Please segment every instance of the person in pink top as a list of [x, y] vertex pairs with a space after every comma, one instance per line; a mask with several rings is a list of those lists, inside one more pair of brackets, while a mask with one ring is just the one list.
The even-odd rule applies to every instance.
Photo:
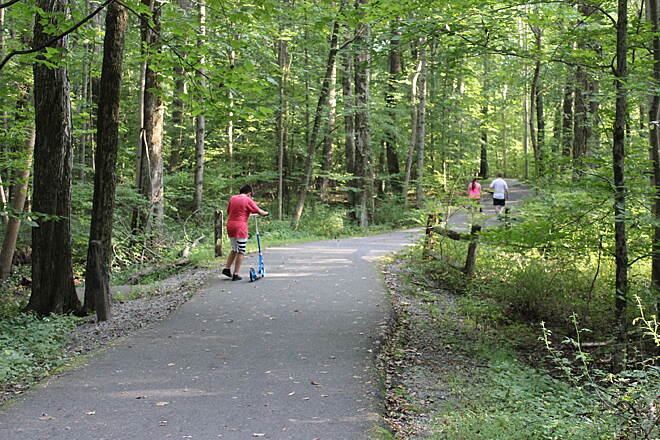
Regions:
[[[251, 185], [245, 185], [240, 188], [239, 194], [231, 197], [227, 207], [228, 218], [226, 227], [228, 236], [230, 239], [232, 249], [228, 257], [225, 267], [221, 273], [235, 281], [243, 279], [239, 274], [240, 268], [245, 254], [248, 237], [248, 219], [251, 214], [258, 214], [262, 216], [267, 216], [269, 212], [260, 209], [252, 199], [253, 191]], [[232, 273], [232, 264], [234, 269]]]
[[468, 186], [468, 198], [475, 200], [480, 201], [481, 195], [481, 186], [479, 182], [478, 183], [478, 178], [474, 178], [470, 184]]

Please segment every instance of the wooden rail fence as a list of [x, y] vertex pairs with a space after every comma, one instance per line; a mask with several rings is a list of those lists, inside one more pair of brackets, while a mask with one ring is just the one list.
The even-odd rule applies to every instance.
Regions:
[[424, 254], [427, 258], [431, 256], [431, 252], [435, 244], [434, 234], [438, 234], [456, 241], [468, 241], [469, 243], [466, 257], [464, 265], [461, 267], [451, 266], [461, 271], [468, 277], [473, 276], [476, 263], [477, 251], [479, 235], [482, 229], [482, 225], [472, 225], [469, 233], [461, 233], [442, 226], [438, 225], [439, 214], [429, 214], [427, 219], [425, 245], [424, 250]]

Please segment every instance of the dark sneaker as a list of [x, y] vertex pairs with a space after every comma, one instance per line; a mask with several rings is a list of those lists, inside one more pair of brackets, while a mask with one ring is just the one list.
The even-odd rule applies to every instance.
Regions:
[[232, 278], [232, 281], [237, 281], [242, 280], [242, 277], [236, 274], [234, 274]]
[[231, 270], [228, 268], [224, 268], [222, 271], [222, 275], [224, 275], [230, 278], [232, 278]]

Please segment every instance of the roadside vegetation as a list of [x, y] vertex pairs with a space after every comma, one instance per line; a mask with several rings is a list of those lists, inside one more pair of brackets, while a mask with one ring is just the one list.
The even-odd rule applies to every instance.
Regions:
[[[614, 285], [615, 265], [606, 239], [609, 229], [602, 220], [608, 207], [597, 204], [598, 192], [563, 191], [550, 187], [527, 200], [508, 221], [484, 230], [479, 239], [476, 271], [469, 279], [455, 267], [465, 259], [467, 243], [431, 235], [432, 243], [424, 242], [386, 267], [398, 324], [384, 356], [389, 408], [388, 419], [396, 438], [492, 439], [656, 439], [660, 434], [658, 413], [660, 381], [658, 324], [654, 309], [657, 298], [648, 288], [649, 264], [631, 265], [631, 303], [625, 319], [629, 324], [627, 342], [623, 348], [617, 345]], [[631, 242], [641, 246], [631, 251], [644, 254], [644, 230], [637, 230]], [[622, 350], [627, 367], [617, 371], [616, 362], [618, 350]]]

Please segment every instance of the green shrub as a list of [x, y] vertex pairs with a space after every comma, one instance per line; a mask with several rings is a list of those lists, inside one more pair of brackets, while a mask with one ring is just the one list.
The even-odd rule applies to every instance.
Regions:
[[460, 396], [460, 408], [450, 409], [435, 417], [433, 439], [490, 440], [527, 440], [531, 439], [564, 440], [603, 440], [617, 438], [612, 434], [614, 424], [611, 418], [601, 413], [597, 403], [592, 396], [521, 364], [512, 358], [492, 361], [488, 369], [480, 369], [473, 382], [464, 377], [457, 379], [453, 386], [454, 392]]
[[30, 383], [44, 376], [64, 363], [66, 359], [65, 350], [69, 334], [79, 320], [71, 316], [60, 316], [54, 315], [40, 319], [31, 314], [21, 314], [11, 318], [0, 320], [0, 384], [4, 387], [17, 383]]

